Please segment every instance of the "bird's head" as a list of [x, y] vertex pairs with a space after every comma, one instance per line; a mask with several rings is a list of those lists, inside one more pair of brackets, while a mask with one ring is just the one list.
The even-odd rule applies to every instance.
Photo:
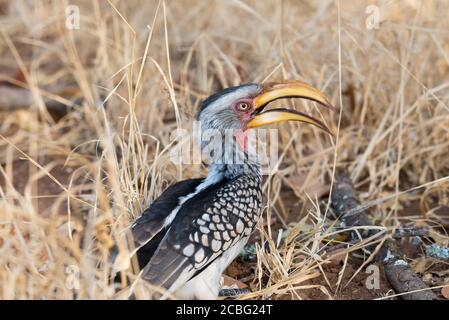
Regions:
[[301, 81], [280, 81], [263, 84], [264, 85], [251, 83], [225, 89], [211, 96], [202, 102], [200, 110], [197, 117], [200, 123], [202, 133], [209, 131], [218, 131], [222, 134], [227, 131], [232, 130], [236, 141], [242, 151], [246, 152], [248, 139], [247, 136], [248, 129], [255, 128], [275, 123], [289, 121], [297, 121], [311, 124], [331, 134], [329, 128], [321, 121], [305, 113], [299, 111], [282, 108], [270, 109], [266, 108], [270, 102], [284, 98], [301, 98], [311, 100], [316, 102], [323, 106], [333, 109], [327, 98], [320, 91]]
[[330, 134], [328, 127], [321, 121], [311, 116], [299, 111], [282, 108], [272, 109], [266, 109], [267, 105], [273, 101], [284, 98], [301, 98], [314, 101], [325, 107], [333, 108], [326, 97], [318, 90], [300, 81], [279, 81], [268, 83], [263, 85], [259, 84], [251, 83], [225, 89], [211, 96], [202, 102], [200, 110], [197, 117], [201, 124], [201, 130], [213, 129], [217, 130], [236, 129], [245, 132], [249, 129], [259, 127], [278, 122], [293, 121], [305, 122], [314, 125]]

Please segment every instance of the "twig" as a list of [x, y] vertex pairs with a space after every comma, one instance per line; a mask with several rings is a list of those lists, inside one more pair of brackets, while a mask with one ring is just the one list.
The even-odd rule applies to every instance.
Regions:
[[[429, 231], [427, 227], [404, 227], [396, 229], [392, 236], [394, 240], [395, 239], [401, 239], [405, 237], [417, 237], [429, 235]], [[335, 245], [323, 247], [321, 250], [328, 253], [341, 249], [346, 248], [349, 246], [353, 246], [360, 243], [365, 240], [358, 237], [346, 242], [339, 243]], [[385, 234], [382, 232], [377, 232], [380, 237]], [[372, 232], [375, 234], [376, 232]]]
[[426, 227], [403, 227], [395, 230], [394, 234], [391, 236], [395, 239], [400, 239], [406, 237], [427, 236], [429, 233], [429, 229]]
[[[0, 111], [13, 111], [21, 109], [26, 109], [30, 107], [35, 101], [31, 91], [27, 89], [23, 88], [14, 87], [8, 86], [0, 86]], [[58, 112], [63, 114], [67, 113], [68, 108], [69, 104], [65, 104], [59, 101], [54, 100], [44, 96], [44, 101], [48, 110], [51, 111]], [[76, 102], [68, 101], [73, 105], [79, 104]]]
[[[409, 300], [436, 300], [437, 297], [412, 270], [408, 263], [404, 260], [403, 255], [393, 240], [387, 239], [377, 254], [377, 258], [383, 263], [386, 277], [393, 288], [397, 293], [408, 293], [400, 296], [401, 298]], [[332, 207], [338, 217], [342, 220], [342, 224], [346, 227], [365, 226], [373, 226], [372, 222], [368, 218], [364, 211], [354, 211], [354, 208], [360, 207], [360, 204], [348, 173], [344, 172], [337, 177], [331, 197], [332, 203]], [[351, 230], [351, 238], [354, 240], [371, 236], [377, 232], [368, 228], [357, 233]]]

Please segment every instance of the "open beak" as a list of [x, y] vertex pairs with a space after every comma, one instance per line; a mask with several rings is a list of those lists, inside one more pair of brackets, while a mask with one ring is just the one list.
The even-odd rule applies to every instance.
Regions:
[[283, 109], [274, 109], [263, 111], [263, 109], [271, 102], [283, 98], [302, 98], [314, 101], [327, 108], [334, 109], [325, 96], [318, 90], [301, 81], [281, 81], [266, 84], [260, 94], [253, 99], [254, 110], [253, 117], [247, 124], [247, 128], [253, 128], [279, 122], [290, 121], [298, 121], [308, 123], [316, 126], [332, 135], [332, 134], [328, 127], [321, 121], [309, 115], [295, 110]]

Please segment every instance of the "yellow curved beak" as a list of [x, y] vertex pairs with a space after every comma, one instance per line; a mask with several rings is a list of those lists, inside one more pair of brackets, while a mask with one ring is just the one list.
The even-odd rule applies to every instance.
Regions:
[[321, 121], [313, 117], [301, 112], [295, 110], [283, 109], [271, 109], [273, 110], [268, 110], [255, 116], [252, 120], [248, 122], [247, 127], [250, 128], [254, 128], [263, 126], [279, 122], [292, 121], [298, 121], [308, 123], [314, 125], [332, 135], [333, 135], [329, 128]]
[[308, 123], [316, 126], [331, 134], [332, 134], [328, 127], [321, 121], [304, 113], [295, 110], [283, 109], [275, 109], [262, 112], [265, 107], [271, 102], [283, 98], [302, 98], [314, 101], [327, 108], [334, 109], [324, 94], [323, 94], [318, 90], [303, 82], [299, 81], [281, 81], [266, 84], [260, 94], [253, 99], [255, 111], [254, 118], [247, 123], [247, 128], [253, 128], [279, 122], [290, 121], [298, 121]]

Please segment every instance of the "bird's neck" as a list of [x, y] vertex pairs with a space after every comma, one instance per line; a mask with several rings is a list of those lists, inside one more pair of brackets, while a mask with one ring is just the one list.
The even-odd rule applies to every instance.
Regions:
[[238, 130], [231, 130], [228, 132], [221, 132], [217, 139], [213, 139], [206, 142], [201, 140], [202, 151], [208, 160], [210, 168], [208, 177], [213, 178], [221, 177], [231, 179], [241, 175], [250, 175], [255, 177], [256, 179], [261, 180], [261, 166], [257, 151], [248, 144], [248, 140], [246, 135], [246, 131]]
[[222, 164], [211, 164], [208, 176], [214, 176], [218, 174], [223, 176], [223, 177], [228, 179], [232, 179], [241, 175], [247, 175], [254, 176], [257, 180], [261, 180], [261, 174], [260, 165], [252, 163], [250, 164], [234, 164], [230, 165]]
[[219, 174], [228, 179], [232, 179], [238, 176], [243, 175], [249, 175], [254, 177], [258, 180], [261, 180], [261, 166], [259, 162], [256, 157], [251, 154], [246, 150], [235, 150], [232, 152], [225, 152], [223, 158], [216, 161], [212, 162], [210, 166], [209, 175], [214, 175]]

